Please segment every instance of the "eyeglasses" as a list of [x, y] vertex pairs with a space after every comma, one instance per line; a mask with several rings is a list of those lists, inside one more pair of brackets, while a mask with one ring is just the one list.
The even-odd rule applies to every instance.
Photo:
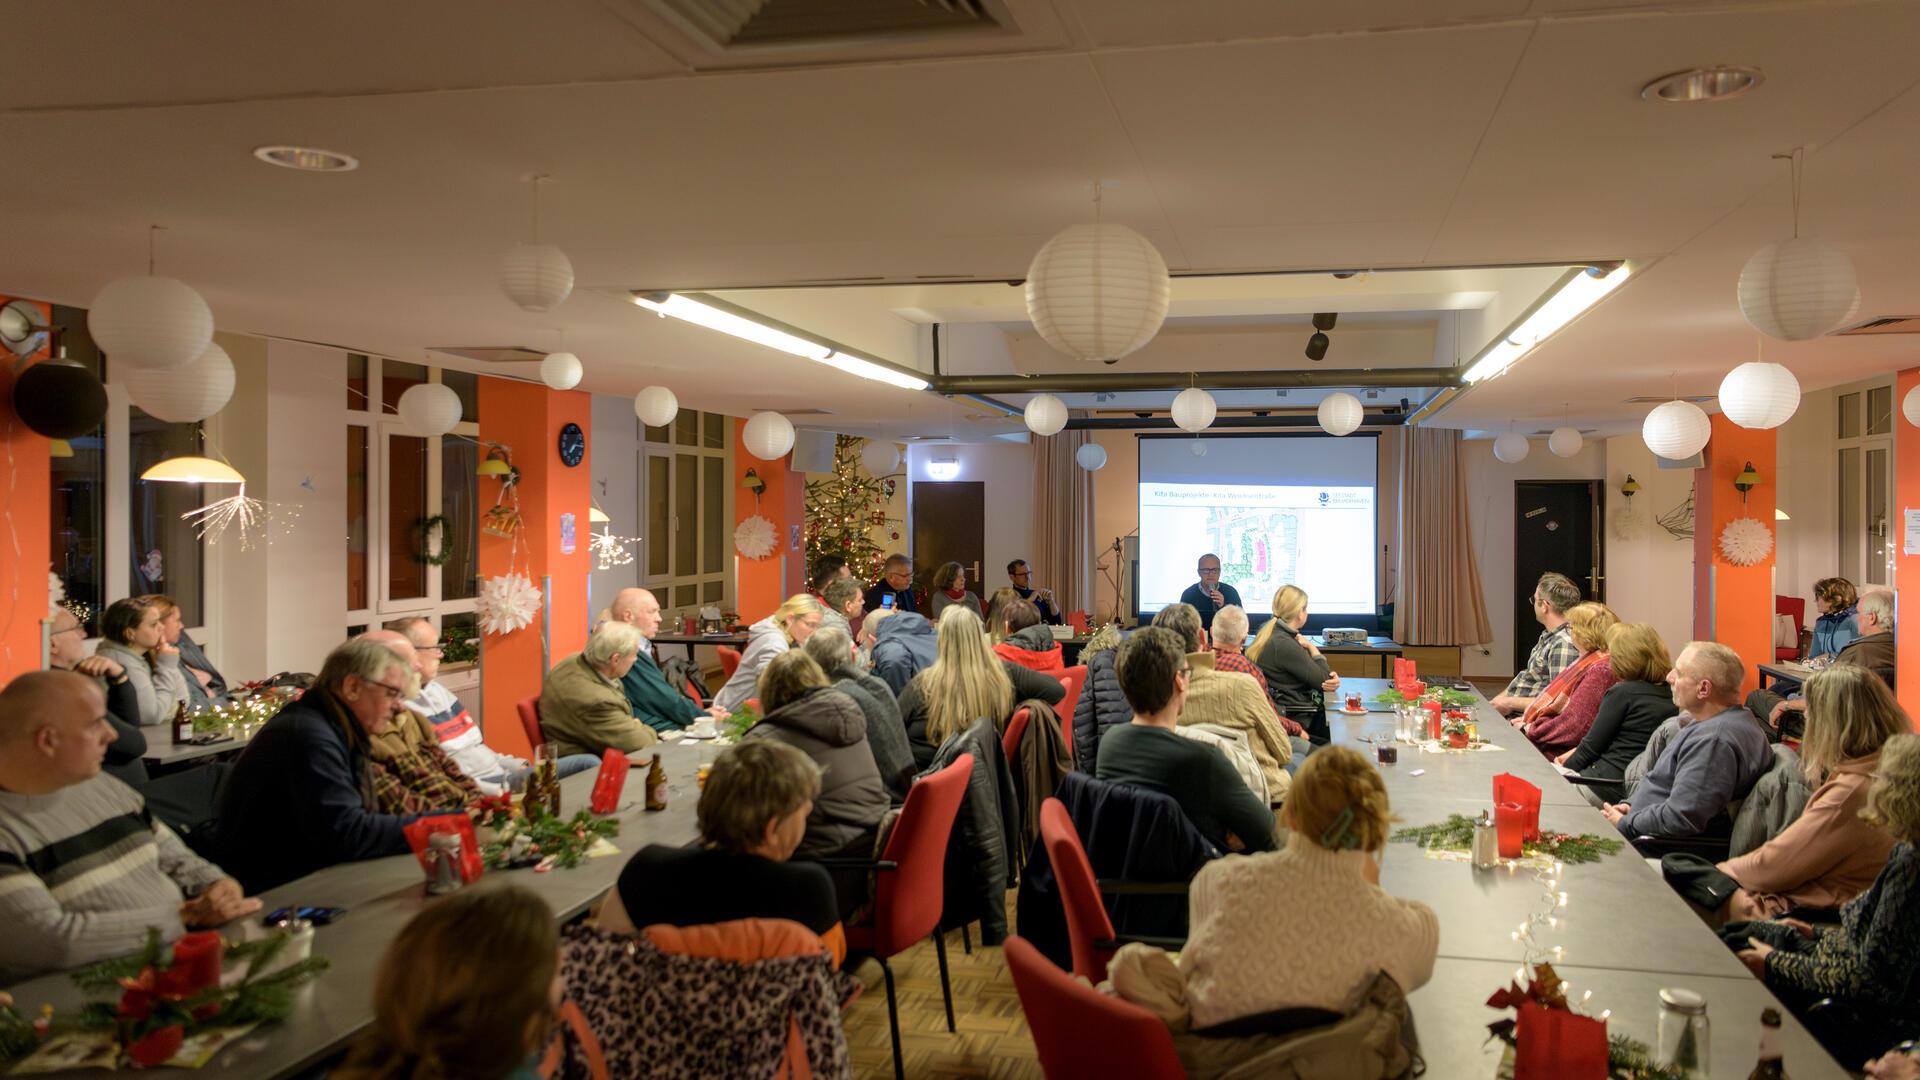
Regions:
[[80, 633], [84, 635], [86, 629], [81, 626], [74, 626], [58, 630], [53, 631], [48, 635], [51, 637], [67, 633]]
[[403, 699], [407, 696], [405, 689], [374, 680], [364, 680], [367, 684], [385, 690], [393, 699]]

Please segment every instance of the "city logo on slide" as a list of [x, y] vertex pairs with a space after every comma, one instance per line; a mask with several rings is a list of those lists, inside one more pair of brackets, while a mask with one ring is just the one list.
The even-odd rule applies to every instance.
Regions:
[[1318, 501], [1323, 506], [1327, 505], [1329, 501], [1329, 495], [1325, 490], [1318, 493]]

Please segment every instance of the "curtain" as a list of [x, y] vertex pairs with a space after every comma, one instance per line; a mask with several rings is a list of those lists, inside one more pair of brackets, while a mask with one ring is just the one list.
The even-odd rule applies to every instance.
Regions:
[[1394, 639], [1404, 644], [1449, 646], [1483, 644], [1493, 639], [1470, 537], [1460, 431], [1417, 427], [1403, 430], [1398, 457], [1399, 523], [1396, 562]]
[[1067, 430], [1053, 436], [1033, 437], [1035, 470], [1033, 491], [1036, 550], [1030, 564], [1034, 571], [1033, 583], [1052, 589], [1061, 611], [1092, 610], [1095, 590], [1093, 567], [1093, 475], [1077, 464], [1076, 451], [1091, 440], [1085, 430]]

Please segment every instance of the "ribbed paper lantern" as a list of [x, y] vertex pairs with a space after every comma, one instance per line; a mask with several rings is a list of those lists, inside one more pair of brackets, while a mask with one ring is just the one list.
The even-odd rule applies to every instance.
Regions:
[[1075, 451], [1076, 462], [1084, 469], [1088, 471], [1099, 471], [1107, 462], [1108, 456], [1103, 447], [1095, 443], [1085, 443]]
[[1209, 427], [1217, 416], [1217, 403], [1210, 393], [1197, 387], [1191, 387], [1180, 392], [1173, 400], [1170, 411], [1175, 424], [1183, 430], [1197, 433]]
[[12, 388], [13, 411], [29, 429], [50, 439], [74, 439], [90, 434], [100, 425], [108, 407], [107, 391], [93, 372], [73, 361], [63, 358], [40, 361], [27, 367], [15, 378]]
[[1801, 391], [1796, 377], [1784, 365], [1754, 361], [1741, 364], [1727, 374], [1719, 386], [1718, 399], [1725, 415], [1742, 428], [1767, 429], [1778, 427], [1792, 417], [1800, 401]]
[[1902, 412], [1907, 421], [1913, 426], [1920, 427], [1920, 386], [1916, 386], [1905, 395], [1902, 402]]
[[890, 441], [868, 440], [862, 448], [860, 454], [860, 461], [871, 477], [880, 477], [891, 474], [899, 466], [899, 452], [895, 445]]
[[415, 433], [426, 436], [440, 436], [448, 433], [460, 422], [462, 411], [461, 402], [456, 392], [449, 387], [438, 384], [420, 384], [408, 388], [402, 394], [397, 405], [398, 412], [404, 424]]
[[212, 314], [202, 297], [186, 283], [165, 276], [124, 277], [108, 284], [95, 298], [87, 316], [88, 332], [113, 363], [139, 369], [176, 369], [199, 358], [211, 342], [214, 327]]
[[1548, 445], [1550, 452], [1561, 458], [1570, 458], [1577, 454], [1583, 446], [1584, 440], [1579, 431], [1573, 428], [1564, 426], [1555, 429], [1549, 434]]
[[1755, 329], [1771, 337], [1792, 341], [1813, 339], [1841, 326], [1856, 309], [1860, 299], [1854, 267], [1846, 254], [1825, 241], [1810, 237], [1798, 237], [1764, 247], [1748, 259], [1741, 272], [1738, 284], [1738, 302], [1744, 316]]
[[499, 264], [498, 277], [502, 290], [517, 305], [528, 312], [543, 313], [567, 299], [573, 287], [574, 273], [569, 259], [556, 245], [522, 243], [507, 252]]
[[637, 418], [645, 425], [656, 428], [664, 427], [673, 421], [679, 410], [677, 397], [669, 388], [655, 385], [646, 387], [636, 394], [634, 401], [634, 411]]
[[231, 398], [235, 384], [235, 371], [229, 355], [218, 344], [209, 344], [199, 358], [184, 366], [172, 369], [136, 369], [125, 373], [121, 380], [133, 404], [155, 418], [172, 423], [188, 423], [205, 419], [222, 409]]
[[1024, 421], [1029, 430], [1038, 435], [1051, 436], [1063, 429], [1068, 419], [1068, 411], [1062, 400], [1050, 394], [1041, 394], [1031, 399], [1025, 406]]
[[742, 430], [742, 445], [753, 457], [766, 461], [775, 461], [785, 456], [792, 449], [795, 439], [795, 431], [791, 421], [778, 412], [758, 412], [747, 421]]
[[1701, 452], [1711, 437], [1711, 424], [1708, 415], [1694, 403], [1676, 400], [1662, 404], [1650, 412], [1643, 424], [1643, 441], [1656, 456], [1672, 460], [1683, 460]]
[[1132, 229], [1119, 224], [1083, 224], [1067, 228], [1050, 239], [1035, 256], [1029, 268], [1025, 285], [1026, 306], [1035, 328], [1050, 346], [1075, 358], [1111, 362], [1134, 351], [1152, 339], [1164, 322], [1170, 294], [1170, 278], [1163, 258], [1150, 241]]
[[550, 388], [559, 391], [569, 390], [578, 385], [584, 374], [583, 365], [577, 356], [569, 352], [556, 352], [543, 357], [539, 369], [542, 382]]
[[1530, 443], [1526, 436], [1513, 432], [1509, 432], [1496, 437], [1492, 447], [1494, 455], [1499, 461], [1510, 464], [1517, 463], [1525, 459], [1530, 451]]
[[1320, 426], [1328, 433], [1338, 436], [1345, 436], [1358, 428], [1364, 420], [1364, 407], [1357, 397], [1344, 392], [1337, 392], [1326, 397], [1318, 406], [1317, 415]]

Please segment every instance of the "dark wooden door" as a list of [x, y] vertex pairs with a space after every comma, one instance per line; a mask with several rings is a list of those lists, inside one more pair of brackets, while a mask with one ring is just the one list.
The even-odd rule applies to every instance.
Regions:
[[931, 592], [931, 575], [941, 565], [950, 561], [959, 562], [966, 570], [967, 588], [982, 597], [983, 605], [987, 594], [981, 587], [984, 553], [984, 481], [949, 481], [945, 482], [917, 482], [911, 486], [912, 550], [916, 583]]
[[1568, 481], [1517, 481], [1515, 489], [1516, 541], [1514, 563], [1514, 627], [1515, 671], [1523, 670], [1541, 631], [1530, 601], [1541, 574], [1554, 570], [1570, 578], [1580, 589], [1584, 599], [1604, 600], [1604, 553], [1599, 479]]

